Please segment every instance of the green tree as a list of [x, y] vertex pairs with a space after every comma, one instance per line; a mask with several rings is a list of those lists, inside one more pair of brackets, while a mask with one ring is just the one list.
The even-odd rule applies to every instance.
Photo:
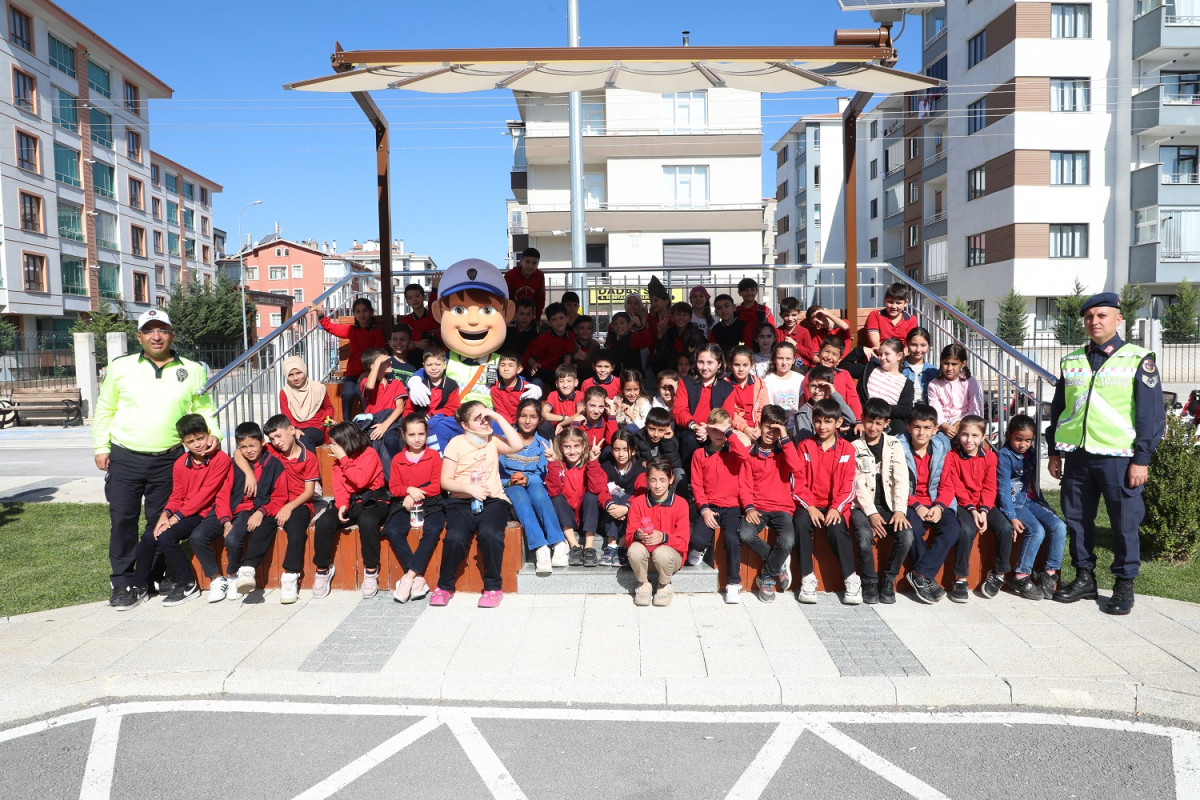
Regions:
[[1020, 347], [1024, 345], [1027, 335], [1028, 313], [1027, 302], [1025, 296], [1017, 292], [1014, 287], [999, 301], [998, 310], [997, 333], [1000, 339], [1015, 347]]
[[1146, 306], [1150, 299], [1146, 290], [1140, 285], [1128, 283], [1122, 287], [1120, 294], [1120, 307], [1121, 313], [1124, 318], [1124, 339], [1129, 342], [1133, 337], [1133, 326], [1141, 310]]
[[1166, 419], [1166, 430], [1162, 441], [1152, 454], [1144, 492], [1146, 513], [1141, 532], [1146, 552], [1152, 556], [1178, 560], [1191, 559], [1200, 553], [1200, 450], [1195, 445], [1192, 428], [1170, 413]]
[[1198, 328], [1197, 315], [1197, 307], [1200, 302], [1200, 285], [1181, 281], [1176, 288], [1176, 301], [1165, 308], [1162, 317], [1162, 330], [1164, 343], [1193, 343], [1197, 341]]
[[[972, 313], [968, 304], [961, 296], [956, 296], [952, 304], [954, 309], [961, 313], [965, 317], [969, 319], [973, 319]], [[951, 326], [952, 336], [961, 342], [966, 340], [968, 327], [954, 319]]]
[[[166, 307], [177, 338], [193, 346], [214, 346], [240, 344], [242, 340], [243, 323], [240, 291], [236, 282], [222, 274], [212, 285], [194, 280], [175, 286]], [[256, 308], [252, 302], [246, 301], [246, 325], [253, 325]]]
[[102, 368], [107, 365], [108, 361], [106, 333], [117, 332], [126, 334], [129, 349], [136, 348], [135, 336], [136, 330], [136, 323], [127, 312], [120, 297], [113, 300], [102, 300], [100, 310], [86, 319], [81, 319], [70, 329], [72, 333], [93, 333], [95, 337], [97, 367]]
[[1059, 342], [1065, 345], [1076, 346], [1084, 344], [1087, 340], [1084, 330], [1081, 317], [1082, 308], [1087, 299], [1085, 286], [1076, 277], [1072, 293], [1058, 298], [1054, 328], [1055, 334]]
[[17, 327], [2, 317], [0, 317], [0, 355], [6, 352], [11, 348], [16, 350]]

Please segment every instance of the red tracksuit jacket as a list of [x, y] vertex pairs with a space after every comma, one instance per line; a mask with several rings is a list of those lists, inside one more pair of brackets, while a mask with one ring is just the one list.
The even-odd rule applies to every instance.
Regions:
[[[669, 492], [664, 500], [656, 503], [646, 494], [637, 496], [631, 501], [627, 517], [626, 540], [627, 547], [635, 541], [635, 533], [639, 530], [643, 517], [649, 517], [654, 530], [667, 534], [665, 545], [672, 548], [686, 558], [690, 540], [688, 507], [686, 502], [676, 496], [673, 492]], [[645, 545], [648, 551], [653, 552], [660, 544]]]
[[238, 469], [234, 469], [230, 500], [231, 510], [234, 515], [243, 511], [262, 511], [264, 515], [273, 517], [289, 501], [288, 490], [288, 483], [284, 476], [284, 469], [280, 460], [271, 455], [269, 451], [264, 449], [259, 459], [251, 465], [257, 486], [256, 495], [248, 497], [245, 494], [245, 475]]
[[545, 395], [544, 404], [550, 406], [550, 413], [570, 417], [578, 413], [578, 405], [582, 400], [582, 395], [577, 389], [565, 398], [557, 388]]
[[427, 497], [435, 497], [441, 493], [440, 475], [442, 459], [439, 453], [427, 447], [422, 452], [418, 461], [414, 464], [410, 461], [406, 450], [395, 455], [392, 460], [389, 487], [391, 494], [397, 498], [406, 497], [409, 487], [415, 487], [423, 491]]
[[231, 458], [222, 450], [202, 462], [193, 462], [190, 453], [186, 452], [175, 461], [172, 470], [172, 491], [164, 510], [168, 513], [180, 518], [206, 513], [215, 506], [215, 512], [221, 522], [229, 521], [232, 515], [229, 502], [233, 484], [233, 464]]
[[695, 503], [699, 510], [716, 507], [733, 508], [739, 505], [738, 489], [740, 470], [750, 455], [744, 445], [737, 438], [729, 438], [721, 449], [714, 451], [707, 445], [696, 450], [692, 457], [690, 472]]
[[362, 374], [361, 356], [367, 350], [373, 348], [385, 348], [385, 343], [381, 331], [375, 327], [363, 328], [355, 324], [342, 324], [334, 322], [322, 314], [318, 314], [319, 323], [324, 330], [340, 338], [348, 339], [349, 345], [349, 352], [345, 369], [345, 378], [356, 378]]
[[789, 439], [781, 443], [777, 442], [771, 450], [764, 450], [758, 443], [752, 447], [739, 473], [739, 498], [741, 506], [747, 511], [753, 508], [761, 512], [794, 512], [796, 506], [792, 492], [792, 476], [803, 470], [803, 463], [794, 445]]
[[332, 476], [335, 504], [337, 508], [347, 507], [353, 495], [366, 490], [381, 489], [385, 484], [381, 461], [373, 448], [368, 447], [357, 456], [347, 456], [334, 462], [332, 469]]
[[594, 460], [588, 462], [585, 467], [568, 467], [563, 462], [555, 460], [548, 463], [546, 479], [546, 487], [549, 497], [564, 496], [576, 513], [577, 517], [586, 491], [596, 495], [602, 508], [609, 496], [606, 477], [598, 462]]
[[574, 334], [568, 330], [562, 337], [556, 335], [550, 330], [546, 330], [537, 336], [530, 344], [525, 354], [526, 368], [532, 359], [537, 361], [539, 370], [554, 370], [562, 363], [565, 357], [573, 355], [576, 348], [576, 342]]
[[947, 486], [960, 506], [973, 510], [989, 511], [996, 503], [997, 495], [997, 455], [989, 449], [981, 449], [976, 456], [968, 457], [956, 446], [948, 452], [946, 456], [939, 487], [939, 496], [943, 486]]
[[849, 515], [855, 492], [856, 463], [853, 444], [836, 435], [833, 445], [829, 450], [823, 449], [816, 438], [807, 439], [800, 444], [798, 451], [804, 463], [804, 468], [796, 473], [795, 495], [805, 509], [814, 506], [821, 509], [836, 508], [844, 517]]
[[614, 372], [609, 378], [607, 382], [601, 383], [594, 377], [589, 378], [584, 381], [581, 386], [580, 391], [586, 394], [587, 390], [593, 386], [597, 386], [604, 389], [609, 399], [615, 398], [620, 392], [620, 381]]
[[613, 437], [618, 429], [617, 421], [605, 417], [601, 418], [599, 423], [594, 425], [586, 421], [574, 423], [574, 427], [582, 429], [587, 437], [589, 448], [599, 442], [603, 446], [610, 445]]
[[428, 406], [416, 407], [409, 396], [406, 400], [403, 413], [404, 417], [419, 410], [428, 416], [441, 415], [453, 417], [461, 404], [457, 383], [444, 375], [442, 381], [437, 385], [431, 384], [428, 379], [424, 379], [424, 383], [430, 389], [430, 400]]
[[511, 424], [516, 425], [517, 412], [522, 393], [526, 386], [526, 380], [518, 375], [513, 386], [509, 387], [504, 387], [499, 379], [489, 390], [494, 410]]

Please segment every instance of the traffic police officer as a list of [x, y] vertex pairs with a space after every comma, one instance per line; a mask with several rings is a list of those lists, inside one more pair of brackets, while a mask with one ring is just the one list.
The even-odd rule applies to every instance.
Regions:
[[1071, 558], [1076, 570], [1076, 579], [1056, 592], [1052, 599], [1065, 603], [1098, 598], [1095, 579], [1094, 524], [1100, 497], [1105, 500], [1113, 531], [1115, 588], [1105, 609], [1109, 614], [1128, 615], [1134, 604], [1133, 582], [1140, 568], [1139, 527], [1145, 512], [1143, 493], [1151, 454], [1164, 434], [1165, 414], [1161, 382], [1152, 352], [1125, 342], [1116, 334], [1123, 319], [1117, 294], [1109, 292], [1093, 295], [1082, 308], [1085, 330], [1092, 343], [1064, 356], [1051, 410], [1051, 423], [1046, 433], [1049, 450], [1049, 472], [1061, 481], [1061, 504], [1070, 535]]
[[201, 393], [208, 377], [202, 364], [178, 356], [171, 348], [174, 334], [168, 314], [160, 309], [151, 309], [139, 315], [137, 338], [142, 351], [110, 360], [93, 415], [93, 439], [96, 466], [105, 473], [105, 495], [110, 507], [111, 532], [109, 553], [112, 572], [110, 605], [122, 611], [133, 607], [143, 599], [132, 587], [136, 547], [141, 533], [138, 518], [144, 501], [146, 521], [152, 526], [162, 513], [171, 491], [173, 463], [183, 451], [174, 425], [183, 414], [198, 413], [204, 415], [211, 433], [208, 450], [215, 453], [220, 446], [219, 426], [211, 396]]

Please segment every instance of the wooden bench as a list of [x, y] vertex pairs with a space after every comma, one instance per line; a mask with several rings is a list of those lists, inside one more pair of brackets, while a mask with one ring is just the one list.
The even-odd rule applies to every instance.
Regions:
[[0, 400], [0, 423], [6, 422], [6, 417], [14, 416], [17, 424], [43, 419], [57, 421], [60, 417], [64, 428], [72, 424], [83, 424], [81, 391], [78, 387], [64, 388], [37, 388], [17, 387], [12, 390], [11, 400]]

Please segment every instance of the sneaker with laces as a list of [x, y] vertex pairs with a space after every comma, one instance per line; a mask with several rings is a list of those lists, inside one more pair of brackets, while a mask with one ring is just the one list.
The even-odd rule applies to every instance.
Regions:
[[845, 579], [845, 587], [842, 602], [846, 605], [857, 605], [863, 603], [863, 588], [861, 579], [857, 574], [853, 574]]
[[364, 570], [361, 588], [361, 593], [363, 598], [370, 598], [375, 596], [378, 592], [378, 569], [373, 571]]
[[211, 580], [209, 589], [206, 594], [206, 598], [207, 602], [212, 603], [220, 602], [226, 598], [229, 580], [223, 576], [219, 576]]
[[576, 545], [569, 548], [568, 562], [568, 566], [583, 566], [584, 562], [584, 549], [580, 546]]
[[995, 597], [1003, 587], [1005, 583], [1005, 575], [997, 573], [993, 568], [989, 573], [985, 581], [980, 587], [980, 591], [983, 596], [990, 599]]
[[410, 577], [407, 573], [398, 581], [395, 586], [393, 598], [395, 602], [402, 603], [408, 602], [411, 598], [415, 577]]
[[937, 602], [939, 598], [931, 589], [937, 584], [920, 574], [914, 570], [907, 573], [906, 577], [913, 589], [919, 602], [926, 604], [932, 604]]
[[330, 592], [332, 579], [336, 571], [336, 566], [331, 564], [327, 570], [323, 572], [319, 570], [314, 575], [313, 592], [312, 599], [321, 599], [327, 597]]
[[595, 567], [599, 565], [599, 555], [594, 547], [583, 547], [582, 564], [585, 567]]
[[674, 590], [671, 584], [659, 587], [652, 600], [653, 605], [657, 607], [662, 607], [669, 606], [673, 600]]
[[[535, 574], [542, 576], [550, 575], [552, 572], [550, 548], [545, 545], [538, 547], [535, 551]], [[409, 588], [411, 589], [411, 580]]]
[[430, 589], [423, 576], [419, 575], [414, 578], [412, 591], [410, 595], [410, 600], [417, 600], [423, 598], [429, 594]]
[[569, 553], [570, 549], [567, 542], [563, 541], [555, 544], [552, 549], [551, 562], [552, 567], [564, 567], [568, 566], [569, 560]]
[[818, 585], [818, 581], [814, 573], [810, 573], [803, 577], [799, 594], [798, 595], [798, 601], [803, 604], [814, 604], [818, 602], [817, 593]]
[[875, 580], [861, 581], [862, 600], [865, 604], [872, 605], [878, 604], [880, 600], [879, 591], [879, 585]]
[[163, 606], [168, 607], [172, 607], [184, 603], [200, 594], [199, 587], [195, 582], [184, 584], [179, 584], [163, 599]]
[[281, 577], [280, 598], [281, 604], [292, 604], [298, 601], [300, 574], [292, 572], [284, 572]]
[[434, 590], [430, 597], [429, 606], [446, 606], [454, 595], [454, 592], [439, 588]]
[[1059, 574], [1056, 570], [1055, 572], [1051, 573], [1044, 572], [1038, 573], [1038, 584], [1042, 590], [1044, 599], [1052, 599], [1055, 591], [1057, 590]]
[[128, 611], [138, 606], [148, 598], [148, 593], [146, 589], [141, 589], [132, 586], [128, 587], [119, 587], [114, 589], [110, 598], [110, 605], [118, 611]]
[[503, 597], [503, 592], [499, 590], [488, 590], [484, 591], [478, 602], [478, 607], [483, 608], [494, 608], [499, 606]]
[[880, 602], [884, 604], [893, 604], [896, 602], [895, 585], [895, 576], [889, 578], [885, 577], [879, 584], [879, 594]]
[[781, 570], [775, 582], [777, 591], [787, 591], [790, 587], [792, 583], [792, 577], [790, 569], [790, 554], [782, 565]]
[[741, 604], [741, 584], [728, 584], [724, 591], [724, 602], [727, 604]]
[[599, 555], [599, 566], [604, 567], [612, 566], [615, 558], [615, 548], [610, 549], [608, 546], [605, 546]]
[[774, 601], [776, 594], [776, 584], [775, 579], [766, 576], [760, 572], [756, 579], [757, 593], [760, 601], [767, 603]]
[[240, 566], [237, 572], [236, 583], [236, 590], [238, 594], [244, 595], [253, 591], [256, 587], [256, 569], [252, 566]]
[[964, 603], [968, 602], [970, 596], [967, 579], [956, 579], [950, 594], [950, 598], [953, 602], [960, 603]]
[[1013, 589], [1017, 594], [1026, 599], [1038, 601], [1044, 599], [1043, 591], [1040, 585], [1035, 582], [1032, 575], [1028, 575], [1019, 578], [1015, 578], [1011, 584]]
[[704, 550], [689, 550], [686, 560], [686, 566], [697, 566], [703, 561], [706, 551]]

